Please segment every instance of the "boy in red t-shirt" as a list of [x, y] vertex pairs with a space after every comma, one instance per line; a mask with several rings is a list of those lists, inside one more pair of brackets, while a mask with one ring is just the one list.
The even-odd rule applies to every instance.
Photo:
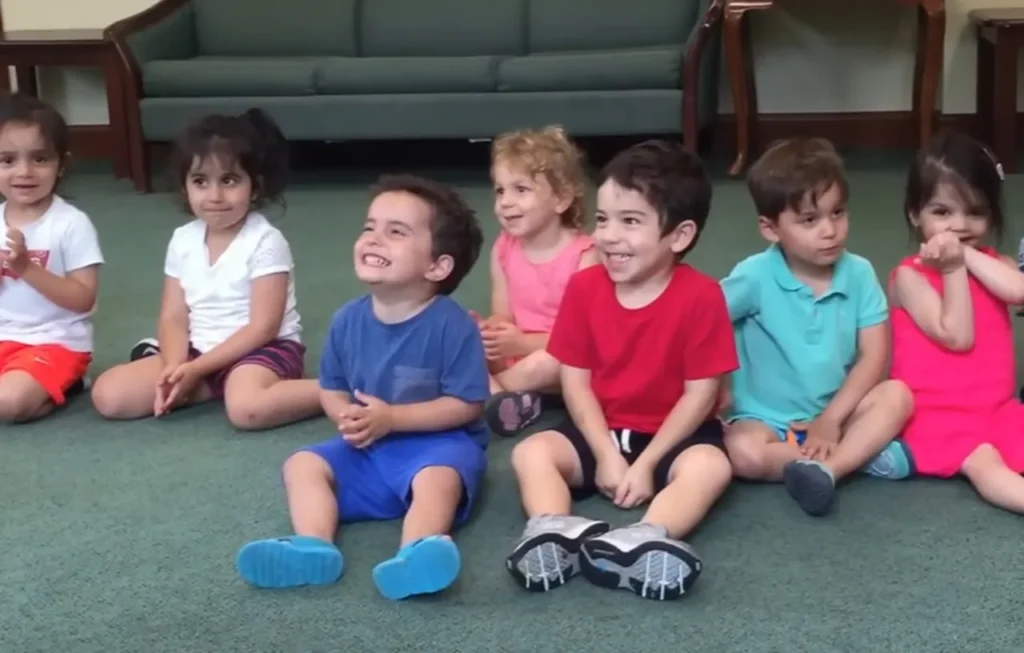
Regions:
[[[719, 283], [680, 261], [695, 245], [709, 213], [712, 188], [700, 159], [680, 146], [664, 141], [647, 141], [619, 153], [604, 169], [598, 193], [594, 240], [603, 264], [577, 272], [569, 282], [546, 349], [561, 363], [561, 383], [571, 420], [521, 441], [511, 453], [528, 522], [524, 534], [507, 560], [508, 571], [527, 589], [545, 591], [561, 585], [578, 572], [603, 587], [628, 589], [648, 599], [676, 599], [688, 590], [701, 571], [701, 560], [681, 539], [698, 524], [728, 485], [733, 474], [722, 443], [722, 425], [714, 415], [723, 377], [738, 368], [731, 323]], [[611, 530], [610, 524], [571, 515], [572, 500], [600, 492], [624, 510], [652, 501], [641, 523]]]

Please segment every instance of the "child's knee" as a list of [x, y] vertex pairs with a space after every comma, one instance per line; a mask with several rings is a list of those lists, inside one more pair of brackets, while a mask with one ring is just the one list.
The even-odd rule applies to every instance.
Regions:
[[513, 449], [511, 455], [511, 464], [517, 475], [545, 466], [554, 466], [555, 455], [548, 434], [555, 433], [551, 431], [544, 431], [528, 437], [517, 444]]
[[739, 477], [749, 479], [759, 479], [765, 475], [766, 451], [767, 442], [765, 437], [757, 431], [730, 427], [725, 436], [725, 442], [727, 453], [727, 459], [734, 474]]
[[229, 423], [237, 429], [245, 431], [253, 431], [263, 429], [270, 420], [271, 407], [262, 398], [262, 393], [257, 391], [244, 395], [236, 393], [225, 396], [225, 410]]
[[327, 461], [319, 455], [310, 451], [299, 451], [294, 453], [286, 459], [282, 467], [282, 475], [286, 486], [294, 485], [317, 480], [332, 481], [332, 473]]
[[40, 414], [40, 410], [49, 402], [50, 398], [46, 390], [26, 373], [22, 372], [10, 372], [0, 377], [0, 421], [16, 423], [32, 419]]
[[894, 416], [898, 415], [908, 419], [913, 410], [913, 396], [908, 386], [901, 381], [892, 379], [881, 382], [870, 394], [871, 402], [871, 409], [878, 410]]
[[723, 489], [728, 485], [732, 478], [734, 470], [729, 458], [724, 451], [714, 446], [706, 444], [702, 444], [685, 449], [673, 463], [669, 473], [669, 482], [673, 483], [677, 479], [701, 479], [704, 485]]
[[461, 498], [463, 491], [463, 480], [458, 471], [451, 467], [436, 465], [425, 467], [415, 474], [412, 480], [411, 485], [413, 499], [429, 497], [438, 498], [447, 497], [453, 499], [457, 503]]

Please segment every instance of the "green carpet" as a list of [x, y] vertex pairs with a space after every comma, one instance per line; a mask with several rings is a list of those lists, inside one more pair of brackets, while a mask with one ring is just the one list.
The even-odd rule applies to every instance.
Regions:
[[[233, 558], [239, 546], [253, 538], [284, 534], [289, 527], [279, 480], [280, 465], [291, 449], [332, 436], [327, 420], [316, 420], [266, 433], [241, 435], [228, 426], [219, 405], [201, 406], [158, 421], [104, 423], [81, 397], [59, 414], [39, 423], [0, 430], [0, 653], [47, 652], [229, 653], [343, 651], [546, 652], [639, 650], [764, 653], [912, 652], [989, 653], [1024, 650], [1020, 597], [1022, 520], [985, 505], [961, 482], [855, 480], [842, 489], [835, 514], [816, 521], [804, 515], [779, 486], [736, 485], [691, 540], [707, 567], [690, 597], [664, 605], [593, 587], [581, 578], [548, 595], [530, 594], [516, 587], [503, 567], [504, 557], [523, 523], [508, 459], [511, 441], [495, 442], [486, 494], [477, 518], [457, 535], [465, 568], [458, 585], [439, 597], [393, 604], [376, 595], [370, 568], [393, 551], [400, 531], [397, 522], [348, 527], [341, 539], [347, 570], [339, 585], [322, 589], [274, 592], [253, 590], [236, 578]], [[154, 331], [165, 247], [172, 230], [185, 219], [170, 194], [138, 195], [103, 172], [82, 172], [72, 177], [68, 195], [96, 221], [108, 262], [102, 273], [94, 373], [123, 360], [135, 340]], [[304, 177], [294, 184], [278, 224], [290, 240], [297, 260], [297, 289], [314, 373], [328, 319], [338, 306], [361, 291], [352, 275], [351, 248], [365, 211], [367, 175], [341, 171]], [[873, 259], [883, 277], [909, 245], [900, 211], [904, 162], [851, 162], [852, 211], [850, 248]], [[723, 275], [739, 258], [762, 247], [743, 183], [718, 178], [712, 217], [691, 262], [713, 275]], [[464, 189], [493, 240], [496, 231], [485, 172], [447, 169], [437, 173]], [[486, 309], [488, 277], [484, 258], [457, 294], [468, 308]], [[621, 523], [637, 518], [595, 500], [579, 505], [579, 512]], [[1024, 206], [1020, 178], [1009, 178], [1009, 216]], [[1012, 228], [1003, 249], [1014, 252], [1018, 231]]]

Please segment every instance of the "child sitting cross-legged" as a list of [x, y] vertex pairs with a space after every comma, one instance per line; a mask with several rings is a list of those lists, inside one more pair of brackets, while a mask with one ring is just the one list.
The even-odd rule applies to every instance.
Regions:
[[[626, 588], [643, 597], [657, 600], [676, 599], [688, 590], [703, 568], [697, 554], [680, 539], [696, 527], [730, 482], [731, 470], [722, 441], [722, 424], [714, 415], [723, 376], [737, 368], [737, 357], [724, 298], [717, 282], [681, 261], [695, 245], [710, 211], [711, 187], [701, 160], [677, 144], [651, 140], [621, 152], [604, 168], [598, 193], [594, 240], [603, 264], [577, 272], [569, 282], [547, 349], [561, 364], [561, 386], [572, 419], [522, 440], [511, 457], [528, 523], [507, 560], [507, 569], [523, 588], [544, 591], [560, 586], [581, 570], [588, 580], [609, 588]], [[571, 515], [572, 501], [599, 492], [624, 510], [651, 502], [641, 522], [611, 531], [608, 523]]]
[[847, 207], [848, 188], [842, 163], [832, 144], [820, 139], [796, 139], [772, 146], [749, 171], [748, 185], [758, 214], [759, 231], [772, 246], [738, 263], [722, 284], [736, 333], [741, 368], [732, 376], [732, 405], [725, 441], [737, 476], [752, 480], [784, 482], [787, 491], [806, 513], [820, 517], [832, 508], [836, 483], [859, 469], [876, 476], [897, 479], [910, 475], [910, 463], [904, 446], [894, 439], [911, 412], [911, 397], [905, 384], [886, 380], [889, 351], [888, 310], [885, 295], [870, 262], [845, 250], [849, 226]]
[[250, 542], [238, 553], [237, 566], [242, 579], [258, 587], [283, 587], [334, 583], [342, 574], [343, 556], [333, 542], [340, 522], [404, 519], [398, 554], [374, 567], [373, 578], [382, 595], [393, 600], [441, 591], [454, 582], [460, 570], [460, 554], [447, 533], [469, 518], [485, 473], [488, 432], [482, 418], [483, 404], [489, 393], [482, 341], [474, 320], [450, 296], [474, 265], [484, 240], [474, 213], [453, 190], [414, 176], [384, 177], [375, 189], [363, 230], [354, 247], [355, 273], [371, 292], [346, 304], [336, 313], [329, 330], [320, 369], [321, 400], [326, 414], [337, 426], [338, 433], [329, 440], [295, 452], [284, 464], [283, 477], [295, 536]]
[[502, 230], [493, 247], [491, 257], [492, 315], [479, 323], [492, 373], [491, 389], [495, 393], [485, 409], [490, 430], [505, 437], [516, 435], [540, 418], [542, 404], [561, 405], [558, 385], [559, 365], [545, 347], [570, 277], [578, 270], [598, 263], [590, 236], [585, 233], [584, 176], [580, 153], [561, 128], [549, 127], [542, 130], [526, 130], [500, 135], [492, 146], [491, 174], [495, 189], [494, 208]]

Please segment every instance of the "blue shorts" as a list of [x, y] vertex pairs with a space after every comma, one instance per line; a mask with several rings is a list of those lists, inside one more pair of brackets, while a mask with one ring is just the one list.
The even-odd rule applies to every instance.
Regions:
[[787, 427], [781, 427], [767, 420], [762, 420], [750, 415], [742, 415], [730, 417], [727, 423], [731, 424], [737, 421], [755, 421], [760, 422], [776, 432], [778, 439], [782, 442], [788, 442], [797, 446], [802, 446], [806, 439], [806, 431], [794, 431]]
[[412, 480], [423, 468], [435, 466], [450, 467], [462, 478], [463, 496], [455, 517], [455, 527], [468, 520], [477, 499], [487, 466], [486, 452], [463, 430], [431, 433], [406, 433], [389, 435], [362, 450], [352, 447], [339, 436], [303, 449], [322, 457], [332, 470], [335, 481], [340, 522], [392, 520], [404, 517], [411, 503]]

